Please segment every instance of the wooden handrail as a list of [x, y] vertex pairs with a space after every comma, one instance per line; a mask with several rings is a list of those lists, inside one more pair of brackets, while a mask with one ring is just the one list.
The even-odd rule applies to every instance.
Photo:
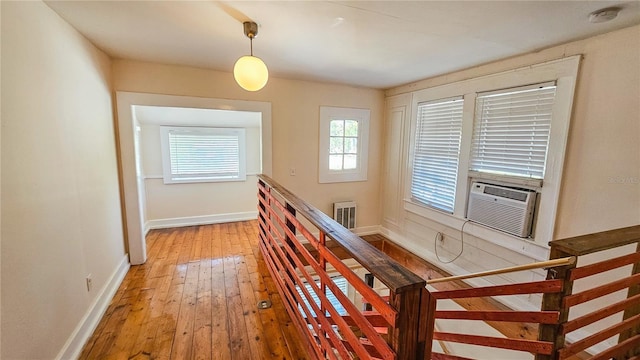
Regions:
[[425, 283], [430, 284], [458, 280], [481, 277], [520, 271], [543, 268], [549, 268], [561, 266], [572, 265], [576, 263], [575, 255], [570, 257], [544, 261], [504, 268], [485, 271], [455, 276], [452, 276], [428, 280]]
[[611, 230], [569, 238], [549, 242], [550, 246], [558, 251], [569, 255], [580, 256], [639, 242], [640, 238], [640, 225]]
[[332, 219], [318, 209], [289, 191], [274, 180], [262, 174], [257, 177], [266, 183], [296, 210], [297, 214], [302, 215], [322, 232], [341, 246], [351, 257], [357, 261], [378, 279], [388, 287], [391, 293], [398, 294], [410, 289], [422, 288], [426, 285], [426, 281], [405, 268], [393, 259], [348, 230], [338, 224]]

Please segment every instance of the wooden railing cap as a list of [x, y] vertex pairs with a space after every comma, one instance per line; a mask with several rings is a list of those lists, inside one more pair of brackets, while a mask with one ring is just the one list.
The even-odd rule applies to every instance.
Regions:
[[614, 248], [634, 243], [640, 242], [640, 225], [616, 229], [590, 234], [552, 241], [548, 244], [553, 248], [561, 251], [568, 255], [579, 256]]

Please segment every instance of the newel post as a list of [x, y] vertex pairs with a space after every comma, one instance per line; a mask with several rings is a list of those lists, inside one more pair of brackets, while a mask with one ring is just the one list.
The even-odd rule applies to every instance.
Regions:
[[[556, 279], [563, 280], [563, 287], [561, 292], [557, 293], [544, 293], [541, 308], [542, 311], [559, 311], [559, 319], [557, 324], [540, 324], [538, 339], [544, 341], [548, 341], [553, 343], [553, 351], [551, 355], [545, 355], [537, 354], [535, 360], [558, 360], [558, 351], [564, 347], [565, 343], [565, 336], [561, 334], [562, 325], [568, 321], [569, 309], [563, 305], [564, 298], [572, 294], [573, 282], [569, 276], [572, 269], [576, 267], [575, 261], [573, 264], [560, 267], [551, 268], [547, 270], [547, 280]], [[553, 242], [549, 242], [551, 246], [549, 259], [552, 260], [560, 258], [569, 257], [573, 255], [558, 249]]]
[[421, 286], [405, 289], [397, 293], [391, 293], [389, 301], [390, 305], [396, 309], [398, 313], [395, 328], [390, 328], [389, 333], [389, 343], [396, 353], [398, 360], [405, 360], [424, 359], [427, 324], [427, 317], [429, 300], [428, 299], [428, 293], [425, 288], [425, 283]]
[[[633, 337], [638, 334], [640, 334], [640, 325], [637, 326], [622, 332], [619, 337], [618, 343], [621, 343], [628, 339]], [[640, 304], [637, 304], [625, 310], [623, 317], [623, 321], [637, 315], [640, 314]], [[630, 286], [628, 290], [627, 298], [630, 298], [640, 293], [640, 284], [635, 284], [637, 285]], [[637, 348], [629, 350], [626, 354], [627, 358], [631, 358], [640, 355], [640, 347], [635, 347]], [[640, 273], [640, 262], [636, 262], [632, 269], [632, 275]], [[636, 252], [640, 252], [640, 240], [636, 246]]]

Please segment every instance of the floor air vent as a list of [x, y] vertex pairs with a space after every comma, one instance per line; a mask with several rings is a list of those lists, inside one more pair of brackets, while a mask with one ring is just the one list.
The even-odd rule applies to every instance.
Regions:
[[348, 201], [346, 202], [337, 202], [333, 204], [333, 208], [334, 212], [333, 218], [339, 223], [348, 229], [354, 229], [356, 226], [356, 201]]

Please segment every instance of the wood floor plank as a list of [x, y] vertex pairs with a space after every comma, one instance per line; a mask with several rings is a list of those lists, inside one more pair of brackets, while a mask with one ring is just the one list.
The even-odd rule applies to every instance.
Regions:
[[141, 359], [150, 358], [153, 350], [153, 345], [156, 333], [161, 324], [162, 318], [161, 316], [164, 309], [165, 303], [171, 282], [171, 279], [168, 275], [162, 278], [158, 278], [159, 285], [155, 288], [154, 297], [150, 302], [148, 311], [142, 325], [139, 330], [134, 346], [132, 347], [131, 354]]
[[211, 307], [212, 315], [212, 348], [217, 350], [212, 353], [212, 359], [216, 360], [231, 359], [231, 352], [229, 335], [228, 330], [228, 318], [224, 269], [224, 262], [222, 254], [223, 238], [221, 234], [223, 225], [212, 227], [211, 234], [212, 259], [211, 262], [212, 303]]
[[139, 296], [135, 300], [131, 302], [131, 308], [113, 345], [111, 350], [115, 355], [116, 358], [128, 358], [133, 352], [133, 348], [135, 344], [139, 330], [142, 325], [148, 311], [150, 302], [154, 295], [155, 289], [151, 288], [145, 288], [140, 290]]
[[212, 271], [212, 297], [211, 302], [212, 324], [212, 348], [217, 350], [212, 355], [212, 359], [225, 360], [231, 358], [231, 351], [228, 327], [228, 316], [224, 276], [224, 272], [222, 271], [223, 263], [221, 259], [215, 260], [217, 265]]
[[212, 296], [211, 291], [199, 293], [197, 298], [196, 305], [194, 325], [193, 350], [192, 359], [203, 360], [210, 360], [212, 357], [212, 327], [211, 306]]
[[251, 358], [248, 335], [245, 322], [243, 318], [244, 314], [237, 277], [235, 262], [235, 257], [240, 256], [238, 253], [238, 246], [236, 241], [231, 241], [234, 237], [235, 233], [233, 225], [228, 224], [224, 224], [223, 230], [221, 236], [225, 245], [223, 249], [224, 261], [223, 259], [228, 318], [228, 328], [231, 351], [231, 358], [240, 360]]
[[[282, 359], [305, 359], [304, 346], [281, 302], [258, 248], [257, 220], [239, 223], [219, 224], [167, 229], [151, 230], [147, 236], [147, 263], [131, 267], [97, 327], [81, 352], [80, 359], [174, 360], [191, 359], [213, 360]], [[271, 309], [257, 310], [257, 302], [264, 299], [270, 300], [275, 304]]]
[[171, 355], [172, 359], [187, 359], [191, 358], [192, 345], [195, 319], [195, 311], [200, 261], [192, 261], [187, 266], [187, 275], [185, 281], [182, 300], [176, 326], [176, 330]]
[[[105, 354], [107, 355], [111, 354], [112, 346], [116, 339], [131, 309], [129, 301], [132, 296], [128, 297], [122, 297], [118, 303], [110, 317], [106, 319], [107, 323], [103, 332], [99, 336], [99, 338], [94, 345], [90, 353], [88, 354], [87, 359], [93, 359], [100, 358], [101, 354]], [[132, 290], [137, 295], [140, 289], [138, 288]]]

